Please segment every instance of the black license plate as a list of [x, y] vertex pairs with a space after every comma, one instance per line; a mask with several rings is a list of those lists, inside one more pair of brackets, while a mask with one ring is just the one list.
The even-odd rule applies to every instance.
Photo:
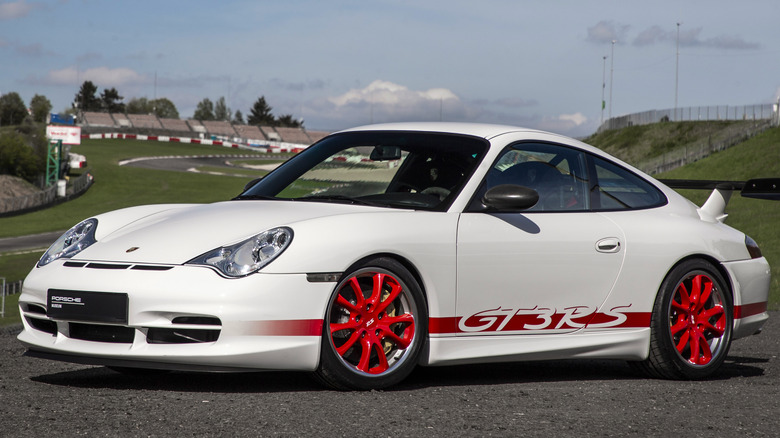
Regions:
[[124, 293], [111, 293], [49, 289], [47, 298], [48, 316], [57, 319], [62, 319], [76, 321], [128, 324], [128, 295]]

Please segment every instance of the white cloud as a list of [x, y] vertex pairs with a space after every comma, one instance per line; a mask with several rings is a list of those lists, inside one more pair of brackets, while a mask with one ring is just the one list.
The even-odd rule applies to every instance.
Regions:
[[143, 84], [149, 81], [147, 77], [127, 68], [116, 68], [100, 67], [81, 71], [71, 67], [62, 69], [49, 71], [45, 77], [41, 78], [31, 78], [27, 82], [46, 85], [72, 85], [78, 82], [91, 81], [99, 87], [115, 87], [129, 85]]
[[580, 112], [572, 114], [562, 114], [558, 116], [545, 118], [539, 122], [537, 128], [542, 130], [574, 136], [582, 134], [583, 128], [587, 127], [588, 118]]
[[0, 4], [0, 20], [8, 20], [25, 17], [35, 8], [39, 7], [39, 3], [33, 3], [29, 4], [22, 0], [23, 1], [12, 2]]
[[[690, 29], [686, 29], [682, 27], [679, 34], [679, 44], [684, 47], [701, 47], [732, 50], [747, 50], [760, 48], [760, 44], [749, 42], [738, 36], [726, 35], [722, 35], [706, 38], [700, 37], [704, 28], [700, 27]], [[636, 46], [643, 46], [661, 43], [668, 43], [675, 44], [677, 41], [677, 29], [673, 28], [666, 30], [657, 25], [653, 25], [638, 34], [632, 43]]]
[[459, 100], [457, 96], [451, 91], [443, 88], [436, 88], [423, 91], [417, 91], [411, 90], [407, 87], [390, 82], [380, 80], [376, 80], [363, 89], [353, 89], [340, 96], [329, 98], [329, 101], [338, 107], [342, 107], [350, 105], [359, 105], [365, 103], [374, 105], [395, 106], [410, 108], [433, 101], [438, 102], [445, 100]]
[[610, 43], [614, 40], [621, 43], [625, 38], [626, 34], [630, 28], [630, 26], [617, 23], [611, 20], [604, 20], [587, 29], [587, 40], [594, 43]]

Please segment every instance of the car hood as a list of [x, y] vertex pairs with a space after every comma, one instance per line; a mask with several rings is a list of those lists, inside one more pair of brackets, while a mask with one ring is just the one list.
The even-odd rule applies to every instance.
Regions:
[[[108, 231], [101, 230], [101, 217], [97, 216], [99, 237], [97, 242], [77, 255], [73, 260], [80, 260], [164, 264], [182, 264], [206, 252], [219, 247], [239, 242], [268, 229], [279, 226], [291, 226], [297, 222], [323, 217], [386, 209], [373, 207], [315, 202], [283, 201], [231, 201], [211, 204], [177, 207], [161, 205], [159, 209], [138, 219], [132, 208], [127, 210], [125, 224]], [[112, 217], [110, 222], [116, 223], [118, 218]]]

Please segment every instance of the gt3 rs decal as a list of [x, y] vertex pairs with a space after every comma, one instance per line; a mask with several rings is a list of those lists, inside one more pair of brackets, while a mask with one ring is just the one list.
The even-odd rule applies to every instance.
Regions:
[[430, 324], [430, 332], [442, 334], [447, 333], [511, 332], [535, 331], [544, 330], [573, 330], [585, 328], [619, 328], [650, 327], [650, 312], [629, 312], [630, 305], [616, 307], [600, 312], [595, 308], [584, 306], [573, 306], [559, 310], [552, 308], [538, 307], [520, 309], [500, 307], [481, 311], [469, 316], [449, 318], [431, 318]]
[[[585, 306], [573, 306], [557, 311], [556, 309], [536, 307], [528, 309], [497, 308], [484, 310], [466, 317], [433, 317], [429, 319], [429, 333], [434, 334], [521, 332], [529, 332], [545, 330], [566, 330], [608, 328], [644, 328], [650, 326], [651, 312], [629, 312], [630, 305], [613, 307], [606, 311], [600, 312], [596, 309]], [[759, 302], [734, 307], [734, 321], [763, 313], [768, 309], [768, 302]]]

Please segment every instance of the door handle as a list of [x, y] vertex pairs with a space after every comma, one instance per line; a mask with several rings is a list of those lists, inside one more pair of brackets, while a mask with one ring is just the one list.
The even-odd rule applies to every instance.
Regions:
[[609, 237], [611, 238], [606, 238], [599, 240], [596, 244], [596, 251], [604, 253], [616, 253], [620, 251], [621, 244], [618, 238]]

